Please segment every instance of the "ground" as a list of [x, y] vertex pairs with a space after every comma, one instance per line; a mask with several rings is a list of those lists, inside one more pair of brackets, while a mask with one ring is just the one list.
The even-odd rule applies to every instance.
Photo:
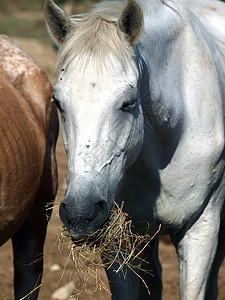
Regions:
[[[58, 288], [73, 280], [78, 281], [73, 272], [73, 263], [69, 257], [69, 250], [65, 244], [62, 255], [58, 249], [59, 240], [57, 236], [60, 234], [61, 223], [58, 216], [58, 206], [63, 197], [66, 185], [66, 158], [62, 142], [61, 135], [57, 146], [57, 156], [59, 171], [59, 188], [54, 210], [52, 216], [48, 229], [44, 253], [44, 274], [39, 297], [40, 300], [50, 300], [53, 292]], [[178, 275], [178, 265], [175, 251], [170, 242], [160, 241], [160, 258], [163, 269], [163, 300], [179, 300]], [[54, 49], [35, 40], [28, 39], [14, 38], [15, 42], [22, 48], [32, 55], [47, 73], [52, 83], [55, 84], [55, 65], [56, 57]], [[0, 260], [1, 264], [0, 273], [0, 300], [13, 300], [13, 278], [12, 255], [11, 242], [9, 241], [0, 248]], [[219, 275], [219, 300], [225, 300], [225, 264], [224, 262]], [[104, 290], [91, 296], [85, 295], [80, 295], [78, 299], [92, 300], [90, 299], [106, 300], [110, 299], [109, 294]], [[53, 264], [58, 264], [59, 271], [50, 271]], [[104, 270], [99, 270], [106, 282], [107, 282]]]

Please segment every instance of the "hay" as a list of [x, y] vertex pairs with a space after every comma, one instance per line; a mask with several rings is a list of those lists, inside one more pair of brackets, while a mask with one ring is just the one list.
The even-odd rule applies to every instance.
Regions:
[[[23, 300], [28, 297], [28, 300], [30, 298], [34, 291], [35, 291], [41, 287], [43, 285], [41, 284], [36, 287], [30, 292], [23, 297], [18, 300]], [[7, 299], [6, 297], [5, 299]]]
[[[117, 273], [121, 271], [126, 276], [127, 267], [131, 270], [142, 280], [150, 294], [149, 288], [145, 282], [140, 276], [137, 269], [141, 269], [141, 263], [142, 261], [141, 254], [158, 232], [159, 232], [160, 228], [152, 238], [149, 234], [140, 235], [132, 232], [132, 221], [125, 212], [122, 211], [123, 207], [123, 202], [120, 208], [116, 203], [112, 207], [108, 221], [104, 224], [103, 228], [94, 233], [93, 235], [85, 239], [81, 239], [76, 241], [72, 241], [70, 235], [65, 227], [62, 229], [61, 238], [59, 244], [59, 250], [68, 238], [69, 240], [69, 244], [70, 254], [74, 263], [74, 268], [79, 278], [80, 282], [79, 286], [75, 290], [76, 295], [82, 293], [91, 294], [100, 290], [104, 289], [111, 293], [99, 275], [99, 268], [104, 267], [108, 269], [113, 267], [113, 263], [117, 262], [118, 268], [113, 270]], [[133, 262], [139, 260], [139, 265]], [[147, 270], [141, 270], [147, 272]]]

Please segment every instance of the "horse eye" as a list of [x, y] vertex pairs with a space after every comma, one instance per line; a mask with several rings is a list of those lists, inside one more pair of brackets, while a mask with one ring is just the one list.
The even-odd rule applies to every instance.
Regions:
[[133, 110], [136, 106], [137, 105], [136, 98], [135, 100], [131, 100], [127, 101], [124, 102], [121, 108], [121, 110], [125, 112], [129, 112]]
[[60, 113], [64, 112], [64, 111], [61, 107], [61, 105], [59, 100], [55, 98], [54, 94], [52, 94], [52, 102], [54, 102], [56, 106]]

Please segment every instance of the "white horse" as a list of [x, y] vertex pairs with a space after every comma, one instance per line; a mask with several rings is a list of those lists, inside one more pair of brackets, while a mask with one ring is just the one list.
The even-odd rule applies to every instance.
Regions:
[[[225, 46], [225, 5], [218, 1], [193, 1], [197, 6], [193, 8], [197, 15], [193, 13], [191, 1], [163, 0], [129, 0], [125, 3], [121, 2], [112, 2], [100, 4], [91, 12], [81, 16], [69, 17], [51, 0], [45, 0], [45, 17], [49, 32], [59, 49], [59, 61], [60, 71], [52, 97], [61, 113], [63, 138], [68, 157], [68, 174], [66, 195], [60, 206], [60, 215], [63, 222], [73, 237], [89, 236], [103, 224], [107, 218], [113, 201], [125, 202], [124, 208], [134, 220], [136, 230], [141, 233], [145, 231], [148, 222], [152, 235], [162, 223], [161, 233], [170, 235], [178, 255], [180, 280], [180, 299], [217, 299], [217, 274], [225, 253], [224, 240], [225, 229], [222, 215], [225, 192], [224, 156]], [[131, 272], [125, 277], [110, 270], [107, 271], [113, 299], [129, 300], [134, 299], [160, 299], [162, 286], [161, 281], [161, 269], [157, 252], [158, 244], [156, 239], [151, 248], [144, 252], [145, 261], [149, 261], [148, 269], [153, 270], [154, 277], [147, 274], [140, 274], [151, 289], [151, 297], [137, 276]]]

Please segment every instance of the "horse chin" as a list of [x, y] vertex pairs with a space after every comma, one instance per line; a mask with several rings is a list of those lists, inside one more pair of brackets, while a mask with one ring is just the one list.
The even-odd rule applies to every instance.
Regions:
[[70, 236], [73, 241], [85, 240], [94, 233], [93, 230], [82, 228], [82, 230], [75, 228], [67, 228]]
[[85, 227], [83, 223], [81, 226], [78, 225], [74, 227], [67, 227], [67, 229], [71, 238], [74, 243], [84, 242], [88, 241], [89, 242], [93, 241], [99, 234], [101, 232], [104, 225], [107, 222], [108, 218], [107, 218], [103, 224], [99, 225], [90, 223], [91, 224], [86, 224], [86, 226]]

